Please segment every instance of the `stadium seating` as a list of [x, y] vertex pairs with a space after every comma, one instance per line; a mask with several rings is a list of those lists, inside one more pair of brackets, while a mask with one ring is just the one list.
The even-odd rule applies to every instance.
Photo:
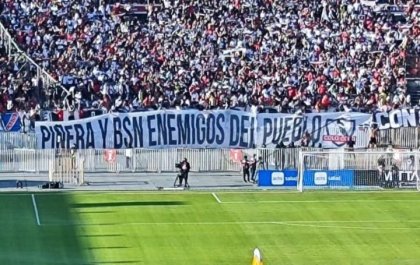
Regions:
[[[31, 88], [25, 95], [25, 103], [33, 97], [41, 101], [41, 109], [54, 110], [95, 109], [124, 112], [166, 108], [198, 108], [202, 109], [227, 108], [258, 109], [265, 112], [285, 112], [363, 111], [387, 110], [413, 105], [407, 92], [406, 59], [408, 55], [415, 57], [420, 52], [419, 39], [420, 30], [417, 6], [411, 1], [361, 1], [357, 0], [321, 1], [300, 0], [296, 1], [260, 0], [222, 0], [182, 1], [166, 0], [147, 7], [147, 21], [134, 15], [130, 8], [137, 1], [58, 0], [54, 1], [36, 0], [7, 0], [0, 3], [1, 20], [23, 50], [67, 89], [57, 92], [40, 94], [55, 96], [36, 97]], [[21, 69], [16, 62], [14, 67], [2, 67], [2, 76], [6, 78], [10, 74], [30, 80], [31, 69]], [[12, 100], [15, 106], [19, 106], [21, 93], [3, 93], [2, 97]], [[2, 87], [10, 87], [10, 78]]]
[[24, 56], [17, 54], [13, 56], [8, 56], [3, 45], [0, 42], [0, 113], [15, 111], [25, 111], [29, 115], [34, 115], [38, 103], [40, 98], [39, 93], [42, 85], [36, 77], [36, 70], [26, 61]]

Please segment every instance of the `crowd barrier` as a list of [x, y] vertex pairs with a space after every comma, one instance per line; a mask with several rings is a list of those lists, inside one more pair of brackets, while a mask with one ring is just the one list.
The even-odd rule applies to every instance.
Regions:
[[[320, 169], [325, 168], [334, 169], [333, 165], [341, 166], [343, 162], [347, 168], [364, 170], [376, 168], [378, 156], [386, 149], [357, 150], [357, 152], [371, 153], [367, 156], [351, 155], [342, 150], [344, 155], [340, 155], [340, 150], [325, 150], [313, 148], [286, 148], [284, 149], [160, 149], [132, 149], [110, 150], [77, 150], [75, 156], [76, 161], [83, 161], [84, 173], [97, 173], [152, 172], [156, 173], [167, 172], [178, 172], [174, 164], [186, 158], [190, 161], [193, 172], [241, 172], [241, 162], [246, 155], [250, 159], [255, 155], [263, 161], [262, 168], [273, 170], [299, 169], [301, 151], [318, 153], [307, 158], [306, 164], [311, 167]], [[25, 172], [44, 173], [49, 171], [50, 163], [60, 157], [63, 151], [57, 150], [15, 149], [1, 151], [0, 156], [0, 173], [17, 172]], [[403, 150], [393, 149], [393, 153], [406, 152]], [[334, 152], [334, 156], [329, 155]]]
[[[239, 172], [241, 169], [241, 162], [246, 155], [250, 160], [254, 154], [263, 159], [265, 168], [278, 169], [297, 168], [298, 164], [299, 154], [300, 150], [321, 150], [310, 148], [288, 148], [286, 149], [216, 149], [132, 149], [110, 150], [78, 150], [76, 153], [76, 160], [83, 160], [84, 168], [84, 173], [97, 173], [108, 172], [112, 173], [137, 172], [178, 172], [174, 164], [186, 158], [190, 161], [192, 168], [192, 172]], [[60, 156], [60, 150], [13, 149], [5, 150], [0, 153], [0, 173], [15, 172], [25, 172], [44, 173], [49, 171], [49, 162]]]
[[398, 147], [405, 148], [413, 148], [417, 149], [420, 148], [419, 129], [418, 127], [411, 127], [407, 128], [402, 128], [394, 129], [380, 130], [379, 132], [378, 143], [380, 144], [387, 145], [391, 144]]
[[[132, 149], [110, 150], [77, 150], [75, 156], [75, 160], [83, 161], [84, 173], [120, 173], [149, 172], [153, 173], [172, 172], [178, 172], [174, 164], [186, 158], [191, 162], [192, 172], [241, 172], [241, 162], [246, 155], [250, 160], [255, 155], [262, 158], [263, 164], [261, 165], [264, 169], [279, 170], [298, 169], [301, 151], [319, 152], [319, 156], [309, 157], [307, 163], [316, 168], [329, 167], [334, 160], [330, 158], [327, 163], [319, 157], [333, 152], [337, 153], [337, 150], [325, 150], [314, 148], [286, 148], [284, 149], [164, 149]], [[26, 172], [45, 173], [49, 171], [50, 163], [62, 155], [59, 150], [13, 149], [1, 151], [0, 156], [0, 173]], [[347, 156], [344, 160], [339, 156], [333, 156], [349, 165], [354, 169], [368, 169], [376, 167], [376, 157], [371, 155], [372, 160], [357, 156]], [[363, 151], [368, 153], [381, 151], [381, 149]]]
[[25, 134], [26, 133], [8, 132], [1, 132], [0, 135], [0, 152], [5, 151], [3, 150], [20, 149], [36, 149], [36, 138], [34, 134], [33, 133], [29, 133]]

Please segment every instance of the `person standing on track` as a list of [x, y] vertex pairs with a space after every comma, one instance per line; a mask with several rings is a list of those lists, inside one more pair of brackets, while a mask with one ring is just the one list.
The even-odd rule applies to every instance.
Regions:
[[184, 159], [180, 164], [181, 175], [179, 181], [179, 185], [182, 186], [182, 180], [184, 180], [184, 187], [189, 187], [188, 180], [188, 175], [191, 168], [190, 164], [187, 159], [188, 158], [184, 158]]
[[247, 156], [244, 156], [244, 160], [243, 158], [242, 162], [243, 178], [244, 182], [250, 182], [250, 162], [248, 160]]
[[258, 155], [254, 154], [250, 162], [250, 171], [251, 169], [250, 173], [252, 182], [256, 183], [255, 182], [256, 177], [257, 165], [258, 161], [257, 156]]

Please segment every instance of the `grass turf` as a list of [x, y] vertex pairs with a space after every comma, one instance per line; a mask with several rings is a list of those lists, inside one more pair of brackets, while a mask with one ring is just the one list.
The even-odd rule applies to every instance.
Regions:
[[319, 192], [297, 193], [261, 192], [251, 193], [234, 193], [222, 192], [215, 194], [223, 203], [218, 203], [211, 193], [34, 193], [41, 225], [37, 226], [31, 194], [0, 194], [0, 264], [10, 265], [89, 264], [213, 265], [217, 264], [236, 265], [250, 264], [253, 247], [258, 246], [262, 251], [265, 265], [279, 264], [321, 264], [325, 265], [348, 264], [420, 264], [420, 193], [405, 193], [377, 192], [373, 193]]

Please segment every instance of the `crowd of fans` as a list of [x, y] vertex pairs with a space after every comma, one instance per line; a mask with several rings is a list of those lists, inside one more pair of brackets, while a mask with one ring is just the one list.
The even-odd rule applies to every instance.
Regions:
[[[389, 5], [370, 4], [377, 1], [333, 0], [165, 0], [158, 6], [147, 6], [147, 21], [129, 15], [126, 6], [97, 0], [6, 0], [0, 2], [0, 17], [20, 47], [52, 76], [61, 82], [64, 88], [52, 87], [35, 97], [44, 109], [102, 108], [111, 111], [129, 111], [166, 108], [240, 108], [252, 110], [266, 108], [284, 112], [363, 111], [387, 110], [413, 105], [407, 91], [405, 73], [405, 59], [408, 54], [420, 53], [420, 17], [413, 1], [389, 1]], [[37, 87], [31, 79], [32, 72], [21, 71], [18, 63], [2, 56], [0, 86], [3, 108], [6, 101], [31, 100], [36, 94], [28, 88]]]
[[3, 44], [0, 44], [0, 113], [4, 113], [10, 111], [26, 111], [28, 120], [31, 116], [35, 116], [41, 107], [37, 104], [39, 96], [42, 90], [42, 85], [37, 77], [36, 67], [30, 64], [22, 54], [14, 54], [13, 56], [9, 56]]

